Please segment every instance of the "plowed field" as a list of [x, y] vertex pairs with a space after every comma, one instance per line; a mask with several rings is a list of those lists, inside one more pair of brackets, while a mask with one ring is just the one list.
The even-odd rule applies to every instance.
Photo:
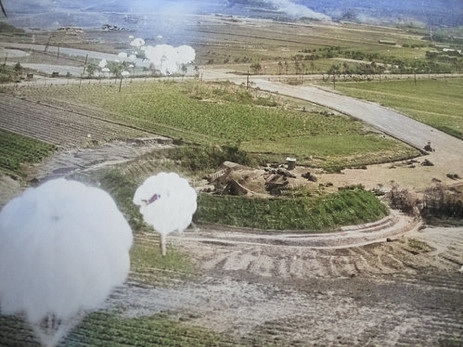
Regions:
[[105, 142], [116, 139], [127, 139], [151, 136], [147, 132], [135, 129], [129, 126], [108, 121], [91, 111], [66, 107], [66, 105], [49, 105], [27, 100], [17, 98], [7, 94], [0, 94], [0, 128], [7, 130], [66, 148], [83, 146], [93, 143]]

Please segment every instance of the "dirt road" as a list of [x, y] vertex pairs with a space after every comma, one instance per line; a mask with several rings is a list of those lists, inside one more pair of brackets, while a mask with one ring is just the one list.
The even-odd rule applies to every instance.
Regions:
[[[247, 82], [247, 76], [233, 74], [230, 70], [222, 69], [203, 69], [200, 76], [205, 80], [212, 81], [227, 80], [237, 84], [244, 84], [249, 83], [252, 87], [297, 98], [322, 105], [363, 121], [383, 132], [421, 150], [429, 141], [434, 151], [418, 159], [413, 165], [405, 164], [394, 164], [370, 165], [367, 170], [345, 169], [342, 175], [326, 175], [321, 179], [322, 183], [336, 183], [342, 185], [357, 184], [361, 182], [369, 189], [375, 188], [379, 185], [386, 185], [393, 181], [404, 187], [414, 190], [422, 190], [428, 187], [436, 180], [448, 185], [456, 183], [446, 175], [457, 174], [463, 178], [463, 141], [410, 118], [396, 111], [381, 106], [377, 104], [342, 95], [333, 91], [314, 86], [294, 86], [274, 81], [275, 76], [250, 76]], [[435, 166], [421, 166], [425, 160], [431, 162]]]
[[457, 139], [453, 137], [390, 109], [382, 107], [377, 104], [357, 99], [336, 93], [331, 91], [327, 91], [315, 86], [295, 86], [258, 79], [252, 79], [253, 85], [261, 89], [305, 100], [325, 106], [365, 122], [385, 133], [422, 150], [429, 140], [438, 153], [445, 153], [446, 158], [452, 161], [463, 157], [463, 141]]

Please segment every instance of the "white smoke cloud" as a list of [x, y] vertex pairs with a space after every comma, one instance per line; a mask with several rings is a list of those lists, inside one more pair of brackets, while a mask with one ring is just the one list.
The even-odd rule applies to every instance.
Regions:
[[145, 41], [141, 38], [137, 38], [133, 39], [130, 43], [130, 45], [139, 49], [140, 48], [145, 45]]
[[165, 237], [170, 233], [175, 231], [182, 232], [190, 225], [194, 213], [197, 207], [197, 196], [196, 192], [189, 184], [187, 180], [174, 173], [166, 173], [162, 172], [154, 176], [149, 177], [136, 191], [133, 198], [134, 204], [140, 206], [140, 212], [143, 216], [145, 222], [153, 227], [157, 232], [161, 234], [161, 244], [164, 255], [165, 253]]
[[304, 5], [297, 3], [297, 1], [287, 0], [228, 0], [229, 3], [233, 5], [233, 4], [244, 5], [256, 9], [267, 9], [283, 13], [295, 19], [306, 18], [322, 20], [331, 20], [330, 17], [322, 13], [316, 12]]
[[[49, 181], [38, 187], [28, 189], [20, 196], [10, 201], [0, 212], [0, 306], [2, 314], [25, 313], [27, 321], [31, 324], [44, 345], [54, 347], [72, 326], [67, 326], [83, 311], [90, 311], [99, 307], [114, 287], [120, 285], [125, 281], [130, 267], [129, 250], [132, 243], [132, 230], [109, 194], [100, 189], [87, 186], [78, 182], [58, 179]], [[43, 321], [55, 321], [53, 328], [49, 326], [43, 329]], [[61, 326], [55, 327], [57, 320]], [[51, 315], [54, 319], [48, 319]]]
[[[131, 38], [130, 46], [137, 48], [137, 52], [133, 52], [129, 55], [124, 52], [119, 53], [119, 57], [126, 61], [133, 62], [137, 60], [135, 53], [139, 52], [143, 52], [145, 59], [158, 71], [165, 75], [172, 74], [179, 72], [183, 65], [187, 65], [194, 62], [196, 55], [195, 51], [191, 46], [183, 45], [176, 47], [166, 44], [161, 44], [153, 46], [145, 44], [145, 41], [141, 38]], [[138, 61], [137, 65], [146, 65], [146, 60], [143, 61]]]
[[183, 45], [178, 47], [174, 47], [170, 45], [164, 44], [154, 46], [144, 46], [144, 50], [145, 56], [154, 65], [155, 69], [159, 70], [163, 74], [170, 74], [178, 72], [181, 68], [182, 65], [187, 64], [194, 62], [195, 58], [195, 50], [191, 46]]
[[269, 3], [280, 12], [283, 12], [294, 18], [308, 18], [322, 20], [331, 20], [331, 18], [324, 14], [316, 12], [303, 5], [295, 3], [289, 0], [269, 0]]

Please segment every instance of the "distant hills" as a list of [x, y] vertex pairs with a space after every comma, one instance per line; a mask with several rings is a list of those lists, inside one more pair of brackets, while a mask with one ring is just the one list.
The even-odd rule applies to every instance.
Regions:
[[[425, 25], [442, 26], [458, 26], [463, 25], [463, 0], [296, 0], [292, 1], [286, 0], [226, 0], [231, 8], [235, 7], [248, 14], [253, 12], [249, 9], [253, 9], [258, 13], [263, 13], [260, 10], [264, 9], [272, 11], [276, 14], [285, 12], [285, 9], [291, 8], [295, 5], [306, 7], [316, 13], [324, 16], [328, 16], [334, 20], [347, 20], [351, 21], [375, 23], [387, 22], [391, 23], [396, 22], [410, 22], [421, 23]], [[299, 14], [295, 14], [287, 13], [295, 17], [304, 17], [304, 11], [300, 11]]]
[[101, 28], [104, 24], [138, 32], [142, 35], [167, 35], [180, 27], [188, 20], [187, 14], [218, 14], [272, 19], [288, 21], [302, 19], [345, 21], [380, 24], [399, 24], [439, 27], [448, 27], [463, 26], [463, 0], [100, 0], [16, 0], [12, 1], [3, 1], [9, 23], [22, 28], [56, 29], [65, 26], [74, 26], [86, 28]]

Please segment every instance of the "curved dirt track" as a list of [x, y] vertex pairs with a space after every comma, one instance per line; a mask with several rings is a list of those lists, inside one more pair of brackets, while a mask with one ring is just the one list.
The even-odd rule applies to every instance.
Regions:
[[378, 221], [359, 225], [341, 227], [338, 231], [327, 233], [307, 233], [299, 231], [268, 231], [229, 227], [223, 226], [207, 226], [197, 230], [197, 232], [183, 235], [179, 238], [182, 242], [186, 241], [201, 242], [222, 245], [267, 245], [296, 247], [300, 247], [306, 249], [345, 249], [355, 247], [359, 247], [378, 242], [382, 242], [417, 228], [421, 224], [418, 219], [404, 215], [398, 211], [391, 211], [390, 215]]

